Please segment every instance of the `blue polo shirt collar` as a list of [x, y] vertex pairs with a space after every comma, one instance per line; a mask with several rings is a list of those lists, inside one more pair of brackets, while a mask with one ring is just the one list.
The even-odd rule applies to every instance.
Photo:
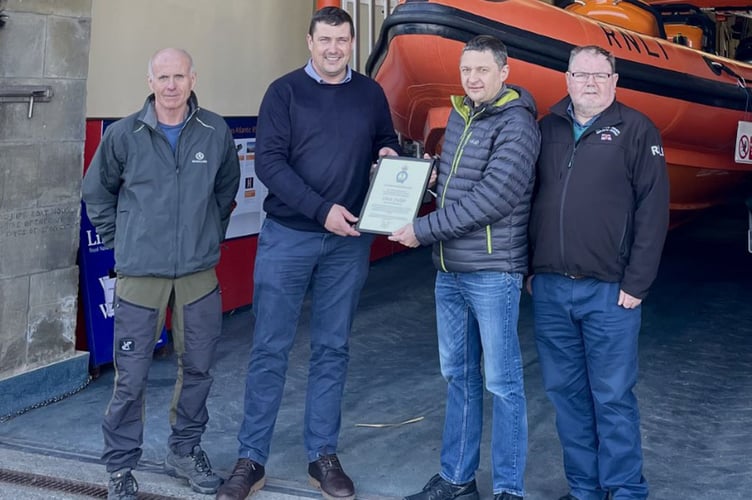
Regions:
[[[304, 69], [307, 75], [314, 79], [317, 83], [322, 84], [330, 84], [323, 79], [315, 70], [312, 63], [312, 59], [309, 59]], [[349, 65], [346, 68], [346, 73], [344, 78], [341, 82], [334, 84], [336, 85], [345, 83], [349, 82], [352, 78], [352, 71]]]

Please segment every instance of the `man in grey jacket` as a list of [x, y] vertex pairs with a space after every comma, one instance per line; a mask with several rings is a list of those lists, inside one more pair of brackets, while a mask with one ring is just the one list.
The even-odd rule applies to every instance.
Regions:
[[169, 48], [158, 51], [149, 61], [148, 84], [153, 92], [141, 110], [109, 126], [83, 180], [83, 195], [87, 213], [105, 246], [114, 248], [117, 279], [115, 302], [114, 351], [115, 387], [103, 421], [104, 448], [103, 457], [109, 476], [108, 499], [136, 500], [138, 487], [132, 472], [141, 457], [145, 386], [155, 344], [163, 328], [167, 306], [171, 309], [173, 342], [178, 361], [177, 381], [170, 411], [171, 431], [164, 468], [169, 474], [186, 479], [195, 492], [214, 494], [222, 481], [214, 472], [199, 442], [208, 422], [206, 400], [213, 380], [210, 371], [221, 329], [221, 301], [215, 269], [238, 187], [240, 170], [231, 132], [222, 117], [199, 107], [193, 90], [196, 75], [190, 55], [182, 50]]
[[436, 210], [393, 233], [389, 238], [410, 247], [433, 244], [433, 260], [438, 270], [435, 287], [438, 336], [441, 372], [448, 384], [440, 473], [431, 478], [421, 492], [408, 496], [406, 500], [479, 500], [475, 477], [479, 462], [482, 421], [483, 381], [493, 396], [493, 411], [491, 457], [494, 500], [517, 500], [524, 496], [523, 478], [526, 464], [527, 425], [521, 354], [517, 334], [520, 295], [523, 276], [527, 271], [527, 225], [534, 182], [534, 169], [540, 146], [534, 99], [525, 89], [505, 84], [509, 71], [506, 48], [502, 42], [490, 36], [478, 36], [468, 42], [463, 51], [460, 62], [461, 81], [467, 96], [452, 97], [453, 110], [447, 125], [439, 169]]

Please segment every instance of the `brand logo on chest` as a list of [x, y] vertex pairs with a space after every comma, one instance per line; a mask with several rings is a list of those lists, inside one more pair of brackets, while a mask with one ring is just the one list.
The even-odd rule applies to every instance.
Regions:
[[617, 127], [608, 126], [610, 127], [599, 128], [595, 133], [600, 136], [600, 140], [603, 142], [610, 142], [614, 140], [614, 138], [620, 136], [620, 131]]

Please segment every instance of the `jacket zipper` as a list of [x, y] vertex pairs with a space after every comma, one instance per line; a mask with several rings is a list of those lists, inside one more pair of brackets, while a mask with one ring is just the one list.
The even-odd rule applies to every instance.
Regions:
[[[452, 166], [442, 193], [440, 209], [444, 207], [446, 193], [448, 190], [451, 178], [457, 171], [460, 159], [461, 159], [464, 149], [472, 134], [469, 129], [474, 119], [482, 113], [482, 111], [475, 115], [471, 115], [467, 121], [466, 121], [464, 129], [459, 141], [457, 150], [452, 161]], [[439, 252], [441, 268], [444, 272], [448, 272], [444, 260], [443, 241], [439, 241]]]
[[575, 144], [569, 159], [567, 166], [563, 189], [560, 203], [559, 218], [560, 246], [560, 256], [562, 264], [565, 264], [564, 254], [565, 256], [564, 241], [564, 210], [568, 189], [568, 185], [572, 170], [575, 155], [577, 150], [578, 140]]
[[[179, 183], [180, 167], [180, 150], [182, 135], [185, 129], [188, 125], [193, 116], [197, 113], [199, 107], [196, 107], [185, 120], [185, 124], [181, 129], [179, 133], [174, 155], [175, 157], [175, 162], [176, 182], [178, 187], [176, 197], [176, 228], [181, 228], [180, 213], [180, 207], [181, 205]], [[175, 247], [177, 253], [179, 249], [180, 230], [175, 230]], [[174, 276], [178, 276], [178, 260], [176, 257], [174, 264]]]
[[[564, 212], [565, 202], [568, 190], [568, 185], [571, 175], [576, 152], [580, 143], [586, 136], [590, 134], [589, 127], [574, 143], [572, 151], [567, 164], [566, 175], [562, 192], [559, 214], [560, 244], [560, 256], [562, 265], [565, 266], [564, 229]], [[570, 271], [568, 268], [566, 271]]]

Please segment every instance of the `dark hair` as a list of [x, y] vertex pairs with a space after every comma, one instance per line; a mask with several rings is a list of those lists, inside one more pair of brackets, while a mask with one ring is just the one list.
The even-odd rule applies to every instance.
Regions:
[[492, 36], [486, 35], [478, 35], [467, 42], [463, 50], [463, 53], [469, 51], [477, 51], [481, 52], [488, 51], [492, 52], [494, 58], [499, 67], [502, 67], [507, 64], [507, 49], [504, 43], [500, 40]]
[[611, 67], [612, 74], [616, 72], [615, 63], [615, 58], [613, 54], [607, 50], [599, 46], [595, 45], [587, 45], [585, 46], [578, 46], [573, 48], [570, 53], [570, 59], [569, 57], [568, 67], [570, 66], [574, 58], [579, 54], [583, 52], [588, 52], [594, 55], [601, 55], [605, 57], [608, 61]]
[[317, 23], [324, 23], [333, 26], [338, 26], [345, 23], [348, 23], [350, 27], [350, 35], [354, 38], [355, 34], [353, 20], [348, 12], [340, 8], [339, 7], [328, 7], [324, 7], [315, 12], [312, 17], [310, 22], [308, 34], [312, 37]]

